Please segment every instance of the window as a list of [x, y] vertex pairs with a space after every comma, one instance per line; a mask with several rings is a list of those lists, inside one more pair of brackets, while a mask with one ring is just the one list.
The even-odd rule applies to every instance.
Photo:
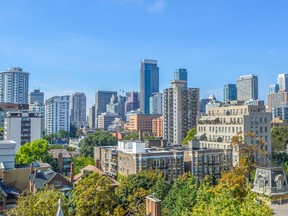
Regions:
[[62, 182], [60, 181], [55, 181], [54, 184], [54, 186], [58, 187], [62, 186]]
[[142, 166], [145, 167], [146, 167], [146, 163], [147, 165], [146, 160], [142, 160]]
[[168, 165], [171, 165], [171, 159], [168, 159], [167, 161]]

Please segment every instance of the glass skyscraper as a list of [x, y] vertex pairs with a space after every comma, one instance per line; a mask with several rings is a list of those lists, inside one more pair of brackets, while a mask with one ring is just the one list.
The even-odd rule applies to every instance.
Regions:
[[188, 82], [188, 77], [187, 70], [183, 68], [178, 68], [180, 69], [175, 70], [174, 75], [174, 80], [182, 80], [186, 81], [185, 87], [187, 88]]
[[149, 114], [150, 106], [149, 100], [153, 93], [159, 92], [159, 68], [157, 65], [157, 60], [144, 59], [141, 63], [140, 76], [140, 109], [143, 113], [148, 114]]
[[223, 96], [224, 102], [230, 101], [237, 100], [237, 91], [236, 84], [227, 84], [225, 85], [224, 86]]

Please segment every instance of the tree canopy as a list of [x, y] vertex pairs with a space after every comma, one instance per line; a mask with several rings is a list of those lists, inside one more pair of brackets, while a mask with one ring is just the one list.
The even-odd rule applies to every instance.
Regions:
[[113, 215], [113, 212], [116, 207], [117, 201], [115, 194], [115, 189], [111, 186], [111, 182], [106, 176], [101, 176], [97, 173], [91, 173], [88, 177], [83, 179], [78, 183], [73, 191], [72, 196], [72, 202], [75, 207], [75, 211], [73, 215], [79, 216], [88, 215]]
[[197, 129], [195, 128], [191, 128], [187, 133], [186, 137], [184, 138], [183, 143], [184, 145], [188, 145], [188, 141], [194, 140], [196, 139], [195, 136], [197, 133]]
[[272, 126], [271, 133], [272, 151], [274, 152], [286, 150], [287, 149], [288, 141], [288, 127], [286, 126], [274, 126], [273, 128]]
[[40, 161], [50, 163], [53, 159], [52, 160], [52, 155], [49, 154], [48, 150], [49, 150], [47, 141], [43, 139], [39, 139], [30, 143], [28, 142], [23, 145], [19, 148], [18, 152], [16, 155], [16, 163], [19, 164], [28, 164], [36, 161]]
[[43, 189], [36, 193], [27, 192], [23, 194], [18, 198], [16, 207], [12, 208], [11, 210], [7, 211], [5, 215], [10, 216], [18, 215], [33, 216], [37, 215], [38, 216], [55, 216], [58, 208], [58, 200], [61, 199], [62, 207], [62, 209], [64, 213], [64, 215], [68, 215], [67, 212], [67, 201], [65, 197], [57, 189], [51, 188], [47, 188], [47, 187]]
[[95, 165], [95, 161], [94, 161], [93, 157], [87, 156], [89, 157], [79, 156], [78, 157], [74, 157], [73, 156], [72, 161], [74, 165], [74, 174], [78, 174], [82, 168], [83, 168], [91, 164], [91, 165]]
[[109, 131], [96, 130], [95, 132], [87, 135], [80, 141], [80, 152], [82, 156], [89, 157], [87, 156], [93, 157], [94, 155], [94, 147], [97, 146], [104, 146], [115, 145], [117, 142], [117, 138], [113, 136], [112, 135]]

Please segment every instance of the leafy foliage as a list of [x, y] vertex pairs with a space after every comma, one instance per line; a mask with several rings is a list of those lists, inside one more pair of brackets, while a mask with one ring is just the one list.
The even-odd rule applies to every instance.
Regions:
[[70, 135], [71, 135], [69, 131], [59, 130], [60, 131], [49, 134], [44, 135], [43, 139], [47, 140], [50, 143], [56, 143], [60, 141], [64, 143], [68, 143], [69, 139], [70, 139]]
[[139, 133], [137, 132], [132, 132], [128, 134], [122, 139], [125, 140], [138, 140], [139, 138]]
[[16, 155], [16, 163], [19, 164], [28, 164], [36, 161], [40, 161], [44, 162], [51, 163], [52, 159], [52, 155], [49, 154], [48, 150], [49, 150], [47, 141], [42, 139], [37, 139], [39, 140], [36, 140], [31, 143], [28, 142], [23, 145], [20, 147], [18, 152]]
[[98, 130], [91, 134], [88, 134], [85, 138], [81, 140], [80, 145], [80, 152], [82, 156], [87, 157], [89, 156], [92, 157], [94, 156], [94, 147], [97, 146], [104, 146], [115, 145], [117, 141], [117, 138], [115, 137], [108, 131], [106, 131]]
[[60, 144], [53, 144], [48, 146], [49, 150], [52, 149], [64, 149], [64, 145]]
[[286, 126], [275, 126], [271, 129], [271, 133], [272, 151], [274, 152], [286, 150], [288, 143], [288, 127]]
[[77, 157], [73, 157], [72, 160], [72, 161], [74, 165], [74, 174], [78, 174], [82, 168], [87, 167], [85, 166], [92, 164], [90, 165], [95, 165], [94, 159], [92, 157], [88, 157], [81, 156]]
[[52, 188], [47, 188], [47, 187], [42, 190], [36, 193], [27, 192], [23, 194], [18, 198], [16, 207], [6, 212], [5, 213], [9, 216], [19, 215], [32, 216], [55, 216], [57, 211], [58, 205], [58, 200], [61, 199], [62, 207], [62, 209], [64, 213], [64, 215], [67, 215], [68, 211], [66, 206], [67, 202], [66, 198], [56, 189]]
[[120, 185], [117, 189], [117, 194], [119, 205], [127, 212], [132, 214], [141, 215], [145, 215], [145, 197], [152, 193], [152, 188], [155, 188], [156, 182], [164, 180], [163, 179], [162, 173], [158, 171], [145, 171], [137, 173], [136, 175], [123, 176], [121, 179]]
[[111, 215], [116, 207], [117, 203], [117, 200], [115, 196], [115, 189], [111, 186], [111, 182], [106, 176], [101, 176], [97, 173], [92, 173], [86, 178], [85, 178], [78, 183], [75, 188], [72, 195], [72, 202], [75, 206], [75, 216], [90, 215]]
[[197, 133], [197, 129], [195, 128], [191, 128], [187, 133], [187, 134], [183, 141], [183, 145], [188, 145], [188, 141], [196, 139], [195, 136]]
[[163, 202], [163, 211], [164, 215], [172, 216], [175, 215], [188, 215], [195, 204], [196, 200], [197, 190], [197, 186], [196, 179], [192, 177], [188, 174], [184, 174], [184, 175], [176, 180], [173, 184], [169, 192], [165, 198]]

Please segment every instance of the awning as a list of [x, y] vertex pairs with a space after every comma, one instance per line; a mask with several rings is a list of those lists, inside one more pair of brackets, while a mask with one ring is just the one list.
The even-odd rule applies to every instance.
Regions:
[[204, 134], [205, 136], [205, 132], [199, 132], [194, 136], [198, 138], [199, 138], [203, 136]]

